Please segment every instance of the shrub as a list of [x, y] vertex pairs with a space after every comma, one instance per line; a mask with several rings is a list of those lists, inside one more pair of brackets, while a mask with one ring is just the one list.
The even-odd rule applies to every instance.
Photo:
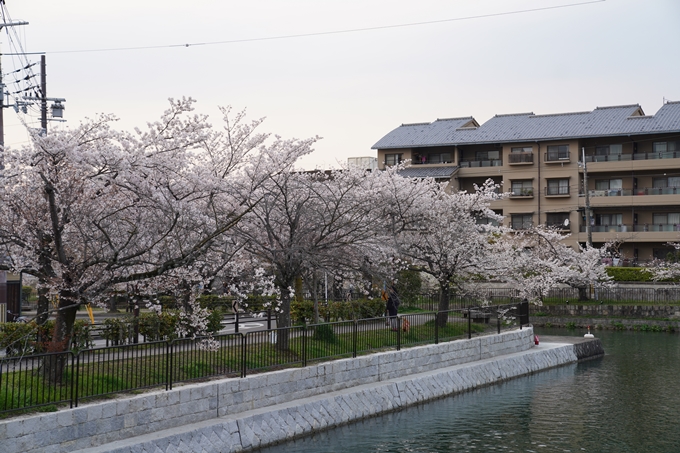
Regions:
[[[297, 301], [299, 300], [291, 300], [291, 319], [293, 324], [302, 324], [311, 323], [313, 319], [314, 311], [314, 306], [313, 301], [307, 300]], [[321, 302], [319, 309], [321, 313]]]
[[7, 356], [14, 356], [30, 354], [34, 352], [35, 346], [35, 324], [15, 323], [4, 323], [0, 325], [0, 347], [6, 351]]
[[131, 333], [134, 323], [133, 318], [127, 316], [124, 318], [108, 318], [104, 320], [104, 326], [101, 333], [102, 337], [108, 341], [112, 342], [113, 345], [126, 344], [130, 339]]
[[417, 305], [418, 297], [421, 293], [422, 285], [421, 277], [419, 272], [410, 270], [404, 270], [399, 273], [396, 285], [397, 292], [401, 301], [404, 306], [413, 306]]
[[218, 332], [222, 329], [222, 321], [224, 317], [225, 312], [223, 308], [218, 307], [211, 310], [208, 316], [208, 321], [207, 328], [209, 332], [214, 334]]
[[179, 315], [176, 311], [166, 310], [160, 313], [150, 312], [140, 314], [137, 321], [139, 324], [139, 333], [145, 337], [146, 341], [153, 341], [168, 340], [177, 338], [176, 330], [179, 320]]
[[610, 267], [606, 267], [607, 274], [612, 277], [615, 282], [652, 282], [652, 275], [647, 268]]
[[335, 333], [330, 325], [326, 324], [322, 324], [314, 327], [314, 333], [312, 338], [318, 341], [322, 341], [331, 344], [337, 343], [337, 339]]
[[92, 338], [91, 331], [91, 325], [87, 322], [83, 320], [76, 320], [73, 327], [73, 333], [71, 339], [71, 345], [70, 349], [75, 352], [79, 352], [80, 350], [92, 348], [94, 345]]

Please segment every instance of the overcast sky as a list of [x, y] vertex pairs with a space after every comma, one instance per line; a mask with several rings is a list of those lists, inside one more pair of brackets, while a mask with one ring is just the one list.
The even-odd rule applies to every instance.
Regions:
[[[24, 64], [10, 55], [20, 42], [26, 52], [46, 52], [48, 97], [66, 98], [65, 123], [50, 122], [49, 128], [74, 126], [97, 113], [113, 113], [121, 119], [117, 127], [127, 130], [158, 118], [167, 105], [167, 99], [189, 96], [198, 100], [198, 111], [209, 114], [214, 125], [221, 121], [216, 107], [230, 105], [236, 110], [247, 109], [249, 118], [267, 117], [262, 129], [288, 138], [322, 137], [314, 153], [302, 161], [303, 168], [330, 168], [352, 156], [375, 156], [371, 146], [399, 124], [473, 115], [481, 124], [496, 114], [534, 111], [538, 114], [591, 110], [598, 106], [640, 103], [647, 115], [654, 114], [666, 99], [680, 101], [680, 0], [416, 0], [218, 0], [120, 0], [113, 2], [86, 0], [6, 0], [6, 8], [13, 21], [28, 21], [30, 25], [17, 27], [19, 39], [10, 41], [4, 30], [1, 36], [3, 74]], [[5, 109], [6, 145], [19, 146], [29, 138], [13, 109]], [[26, 117], [34, 128], [40, 124], [36, 115]], [[28, 55], [29, 61], [39, 62], [39, 55]], [[204, 43], [208, 45], [170, 46]]]

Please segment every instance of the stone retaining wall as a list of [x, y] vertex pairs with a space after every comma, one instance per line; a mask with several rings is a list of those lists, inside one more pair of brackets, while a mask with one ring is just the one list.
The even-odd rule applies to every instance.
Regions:
[[644, 330], [652, 326], [660, 328], [661, 330], [676, 331], [680, 331], [680, 320], [670, 321], [643, 319], [609, 318], [588, 318], [584, 317], [576, 318], [571, 318], [567, 316], [561, 317], [542, 316], [540, 317], [532, 317], [531, 322], [536, 327], [572, 327], [586, 329], [589, 325], [592, 331], [601, 329], [610, 330]]
[[535, 317], [534, 313], [543, 313], [549, 316], [582, 316], [605, 317], [634, 318], [640, 319], [649, 318], [664, 318], [680, 320], [680, 306], [648, 306], [642, 305], [638, 306], [632, 305], [588, 305], [567, 304], [563, 305], [556, 305], [532, 306], [531, 320], [541, 317]]
[[177, 429], [167, 430], [148, 435], [82, 450], [74, 453], [140, 453], [185, 452], [220, 453], [249, 451], [310, 434], [322, 430], [356, 421], [497, 382], [577, 361], [577, 348], [581, 351], [602, 349], [598, 339], [587, 343], [541, 345], [533, 350], [451, 367], [329, 393], [285, 404], [224, 417]]
[[373, 383], [528, 350], [533, 345], [533, 329], [529, 327], [500, 334], [380, 353], [313, 365], [250, 376], [244, 379], [234, 378], [182, 386], [169, 391], [155, 391], [135, 396], [89, 404], [73, 409], [0, 421], [0, 443], [3, 453], [59, 452], [86, 448], [185, 425], [255, 410], [278, 404], [287, 403], [325, 393]]

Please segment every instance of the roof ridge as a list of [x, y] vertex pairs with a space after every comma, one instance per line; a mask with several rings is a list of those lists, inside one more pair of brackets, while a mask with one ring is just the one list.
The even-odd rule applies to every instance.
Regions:
[[628, 108], [635, 107], [637, 108], [642, 107], [638, 104], [627, 104], [625, 105], [609, 106], [599, 107], [599, 106], [594, 109], [597, 110], [612, 109], [623, 108]]
[[464, 120], [471, 120], [475, 118], [472, 116], [468, 116], [466, 117], [462, 117], [444, 118], [437, 118], [436, 122], [437, 121], [445, 121]]
[[519, 116], [531, 116], [535, 114], [532, 112], [525, 112], [523, 113], [519, 113], [501, 114], [497, 114], [493, 116], [495, 117], [500, 117]]
[[403, 123], [402, 122], [401, 127], [408, 126], [416, 126], [425, 125], [429, 125], [432, 123], [428, 122], [423, 122], [419, 123]]
[[533, 115], [529, 118], [545, 117], [558, 116], [581, 115], [593, 113], [590, 111], [582, 111], [580, 112], [573, 112], [557, 113], [543, 114], [537, 115]]

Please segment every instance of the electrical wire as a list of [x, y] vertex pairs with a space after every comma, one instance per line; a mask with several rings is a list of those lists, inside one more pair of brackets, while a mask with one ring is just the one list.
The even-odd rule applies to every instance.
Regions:
[[148, 50], [170, 48], [174, 48], [236, 44], [250, 42], [268, 41], [344, 34], [412, 27], [481, 19], [521, 14], [582, 6], [604, 2], [607, 0], [592, 0], [588, 1], [544, 7], [477, 15], [455, 18], [378, 26], [320, 32], [302, 33], [296, 34], [265, 37], [249, 38], [218, 41], [177, 44], [150, 46], [142, 46], [111, 48], [49, 51], [44, 53], [58, 54], [71, 53], [102, 52], [142, 50]]

